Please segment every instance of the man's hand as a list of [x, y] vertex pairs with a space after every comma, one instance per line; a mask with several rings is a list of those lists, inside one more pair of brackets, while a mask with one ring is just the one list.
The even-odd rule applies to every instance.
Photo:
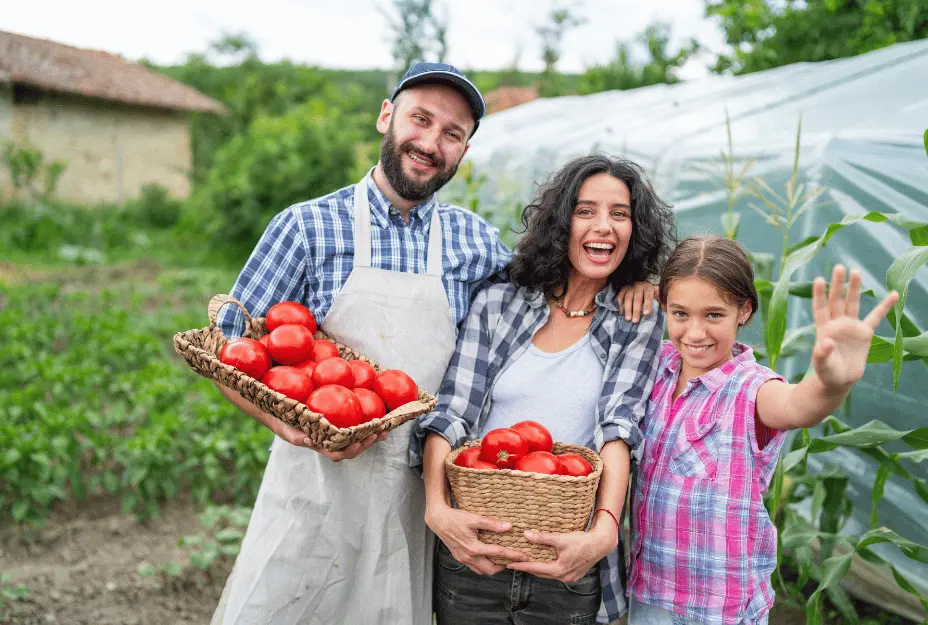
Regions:
[[345, 449], [337, 452], [331, 452], [312, 445], [311, 441], [303, 431], [282, 421], [270, 414], [263, 411], [236, 392], [223, 385], [216, 383], [217, 388], [231, 403], [250, 416], [261, 423], [279, 437], [292, 445], [306, 447], [320, 453], [334, 462], [355, 458], [377, 442], [386, 440], [387, 433], [374, 434], [361, 441], [354, 443]]
[[343, 450], [336, 452], [327, 451], [320, 447], [316, 447], [311, 445], [306, 445], [334, 462], [339, 462], [343, 460], [355, 458], [376, 443], [387, 439], [387, 432], [378, 434], [373, 434], [359, 442], [353, 443]]

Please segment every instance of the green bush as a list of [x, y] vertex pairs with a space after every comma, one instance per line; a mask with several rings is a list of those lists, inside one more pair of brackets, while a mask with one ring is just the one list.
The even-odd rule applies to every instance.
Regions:
[[182, 214], [183, 204], [180, 200], [170, 197], [166, 188], [158, 183], [148, 183], [141, 187], [139, 196], [133, 203], [133, 207], [136, 212], [141, 224], [158, 228], [169, 228], [175, 225]]
[[328, 110], [324, 102], [313, 100], [282, 116], [262, 116], [256, 119], [244, 134], [235, 137], [220, 149], [206, 182], [195, 198], [183, 223], [185, 231], [199, 235], [204, 231], [219, 245], [233, 245], [249, 250], [274, 215], [291, 204], [328, 193], [351, 182], [356, 160], [356, 145], [359, 139], [352, 124], [344, 124], [337, 111]]
[[139, 245], [137, 230], [127, 209], [110, 205], [91, 207], [55, 202], [14, 201], [0, 203], [0, 248], [30, 252], [47, 252], [54, 256], [68, 257], [76, 250], [91, 250], [90, 255], [79, 254], [83, 257], [96, 257], [113, 250]]

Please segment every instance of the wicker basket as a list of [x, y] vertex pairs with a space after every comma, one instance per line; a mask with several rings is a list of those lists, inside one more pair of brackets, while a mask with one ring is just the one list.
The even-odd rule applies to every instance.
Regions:
[[[580, 477], [529, 473], [507, 469], [495, 470], [476, 470], [455, 465], [454, 460], [465, 449], [480, 445], [481, 441], [476, 439], [452, 451], [445, 458], [445, 468], [457, 507], [487, 517], [512, 523], [512, 529], [504, 533], [480, 531], [480, 541], [517, 549], [536, 561], [551, 561], [558, 557], [553, 547], [532, 543], [525, 539], [524, 531], [528, 529], [551, 532], [583, 531], [587, 526], [592, 511], [603, 466], [600, 456], [589, 448], [565, 443], [554, 443], [554, 454], [576, 453], [584, 457], [594, 469], [588, 476]], [[490, 558], [495, 564], [508, 564], [508, 559]]]
[[[231, 366], [219, 361], [217, 354], [228, 340], [216, 324], [218, 312], [226, 304], [235, 304], [244, 312], [246, 320], [245, 337], [258, 339], [267, 333], [264, 318], [252, 318], [239, 301], [229, 295], [217, 295], [210, 300], [208, 308], [209, 327], [177, 333], [174, 338], [175, 351], [182, 356], [193, 370], [202, 376], [233, 389], [262, 410], [305, 432], [313, 444], [329, 451], [338, 451], [375, 433], [387, 432], [412, 419], [433, 409], [437, 402], [436, 398], [420, 389], [418, 400], [404, 405], [380, 418], [348, 428], [338, 428], [329, 423], [322, 415], [312, 411], [305, 405], [275, 391]], [[368, 362], [379, 372], [381, 368], [376, 363], [333, 339], [321, 331], [317, 331], [314, 338], [332, 340], [336, 345], [342, 358], [349, 360], [359, 359]]]

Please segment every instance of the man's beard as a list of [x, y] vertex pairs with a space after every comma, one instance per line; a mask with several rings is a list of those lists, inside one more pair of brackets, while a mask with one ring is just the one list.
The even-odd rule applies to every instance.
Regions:
[[[391, 125], [382, 140], [380, 155], [382, 169], [388, 181], [399, 196], [408, 201], [415, 202], [420, 202], [430, 197], [443, 186], [455, 175], [458, 168], [458, 162], [446, 169], [446, 161], [438, 154], [429, 154], [415, 148], [411, 141], [405, 143], [400, 146], [396, 146], [392, 123], [391, 119]], [[430, 159], [438, 170], [431, 178], [423, 182], [418, 182], [408, 177], [403, 170], [402, 154], [411, 152], [416, 153]]]

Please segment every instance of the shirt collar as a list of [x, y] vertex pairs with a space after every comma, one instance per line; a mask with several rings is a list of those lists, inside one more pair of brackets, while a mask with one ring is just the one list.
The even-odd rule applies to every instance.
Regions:
[[[390, 225], [391, 211], [396, 212], [391, 203], [373, 180], [373, 167], [368, 173], [368, 198], [373, 222], [382, 228], [386, 228]], [[417, 220], [421, 223], [426, 223], [430, 219], [437, 202], [434, 194], [427, 199], [410, 210], [411, 222]]]
[[[709, 390], [714, 392], [720, 389], [726, 382], [733, 372], [747, 362], [755, 362], [753, 351], [748, 345], [736, 342], [732, 348], [733, 357], [722, 365], [695, 378]], [[670, 374], [679, 373], [682, 362], [682, 356], [675, 348], [673, 353], [665, 365], [664, 372]]]

